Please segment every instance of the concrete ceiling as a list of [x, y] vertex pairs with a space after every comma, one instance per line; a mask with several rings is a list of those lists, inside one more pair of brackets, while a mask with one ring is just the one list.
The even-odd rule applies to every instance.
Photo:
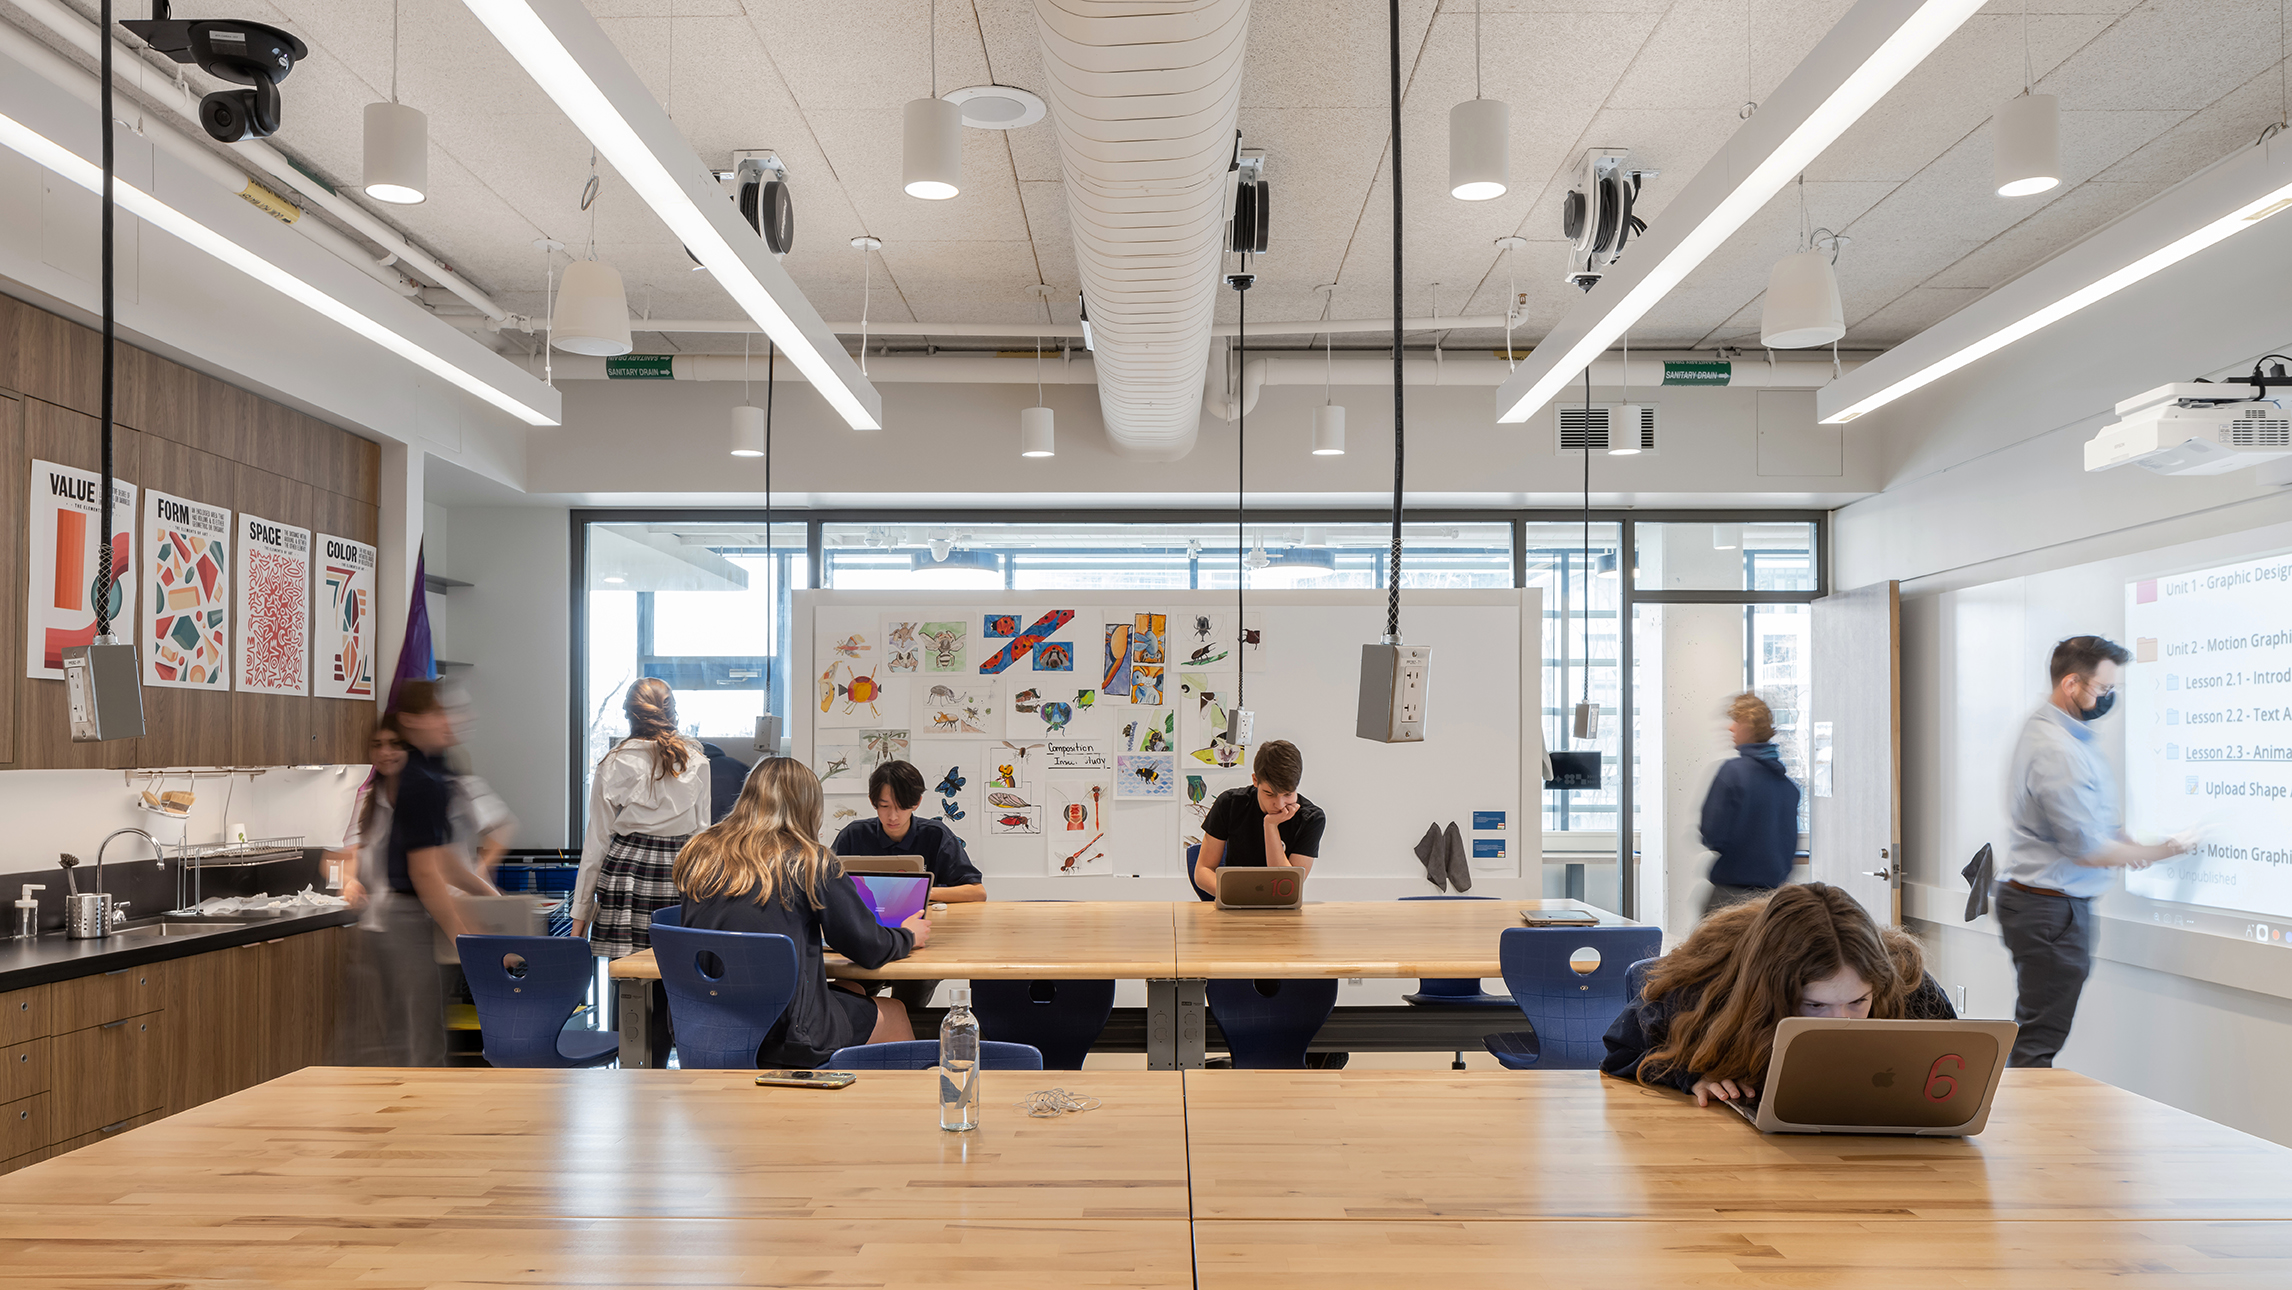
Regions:
[[[2060, 95], [2066, 183], [2041, 197], [2001, 200], [1990, 192], [1990, 113], [2021, 86], [2023, 0], [1988, 5], [1806, 173], [1806, 217], [1852, 237], [1839, 262], [1852, 348], [1893, 344], [2233, 149], [2285, 114], [2278, 0], [2029, 0], [2026, 30], [2039, 90]], [[1032, 321], [1073, 322], [1074, 261], [1052, 127], [965, 132], [965, 192], [947, 203], [906, 198], [898, 182], [900, 104], [930, 90], [928, 0], [593, 0], [591, 8], [707, 160], [726, 161], [734, 148], [773, 147], [791, 166], [799, 239], [785, 265], [828, 319], [858, 318], [867, 266], [849, 238], [879, 236], [870, 317], [887, 328], [918, 319], [1010, 323], [1017, 342]], [[1528, 301], [1518, 341], [1531, 344], [1572, 302], [1560, 279], [1559, 204], [1585, 147], [1625, 146], [1662, 177], [1649, 181], [1640, 210], [1652, 221], [1764, 95], [1817, 43], [1851, 0], [1486, 0], [1479, 18], [1483, 93], [1512, 103], [1513, 193], [1488, 203], [1446, 197], [1446, 111], [1473, 92], [1474, 8], [1470, 0], [1404, 0], [1403, 43], [1408, 313], [1453, 313], [1499, 314], [1515, 278]], [[541, 237], [587, 246], [625, 273], [633, 310], [660, 318], [734, 318], [734, 305], [609, 171], [593, 212], [578, 211], [589, 146], [457, 0], [403, 0], [399, 97], [431, 115], [432, 197], [418, 208], [375, 208], [518, 313], [543, 314]], [[1274, 236], [1251, 301], [1258, 319], [1317, 316], [1316, 283], [1337, 282], [1336, 316], [1377, 316], [1389, 301], [1390, 166], [1382, 5], [1256, 0], [1241, 121], [1244, 145], [1267, 152]], [[362, 105], [391, 92], [392, 7], [376, 0], [234, 0], [184, 6], [278, 23], [313, 49], [284, 86], [285, 126], [275, 143], [338, 184], [358, 177]], [[1650, 349], [1756, 344], [1759, 299], [1771, 262], [1796, 247], [1801, 213], [1795, 188], [1776, 200], [1645, 320], [1631, 340]], [[988, 82], [1041, 87], [1031, 0], [947, 0], [937, 5], [938, 89]], [[739, 352], [739, 337], [639, 335], [639, 348]], [[1516, 233], [1530, 244], [1507, 265], [1491, 242]], [[1047, 310], [1023, 292], [1038, 280], [1057, 289]], [[1501, 332], [1479, 332], [1448, 343], [1496, 344]]]

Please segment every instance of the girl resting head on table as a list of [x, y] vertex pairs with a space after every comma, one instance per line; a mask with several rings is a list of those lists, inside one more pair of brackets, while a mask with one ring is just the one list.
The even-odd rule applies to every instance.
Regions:
[[759, 1048], [758, 1061], [762, 1067], [818, 1068], [839, 1048], [865, 1043], [913, 1039], [904, 1004], [891, 998], [871, 999], [849, 987], [831, 986], [823, 971], [822, 942], [861, 966], [873, 969], [927, 944], [930, 930], [921, 913], [898, 928], [883, 928], [835, 855], [818, 842], [823, 804], [818, 776], [801, 762], [775, 756], [755, 766], [727, 818], [695, 834], [676, 857], [673, 871], [685, 928], [786, 935], [795, 942], [799, 960], [796, 993]]
[[1650, 966], [1640, 991], [1606, 1032], [1605, 1074], [1668, 1085], [1694, 1094], [1700, 1106], [1712, 1099], [1754, 1098], [1767, 1070], [1777, 1026], [1784, 1017], [1954, 1019], [1956, 1014], [1942, 988], [1924, 971], [1920, 943], [1897, 928], [1879, 926], [1844, 890], [1818, 883], [1791, 886], [1710, 914], [1684, 942]]

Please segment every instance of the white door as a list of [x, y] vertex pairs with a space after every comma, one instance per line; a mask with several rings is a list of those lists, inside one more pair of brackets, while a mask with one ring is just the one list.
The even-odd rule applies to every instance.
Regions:
[[1899, 923], [1900, 827], [1899, 584], [1889, 581], [1827, 596], [1812, 603], [1812, 690], [1810, 698], [1811, 868], [1813, 879], [1846, 889], [1876, 920]]

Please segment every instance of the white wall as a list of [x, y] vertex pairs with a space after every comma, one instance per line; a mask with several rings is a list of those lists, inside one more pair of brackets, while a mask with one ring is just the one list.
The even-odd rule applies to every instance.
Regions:
[[[2035, 706], [2045, 642], [1998, 634], [1978, 663], [1948, 644], [1943, 593], [2292, 520], [2292, 495], [2264, 484], [2250, 471], [2208, 478], [2163, 478], [2132, 468], [2092, 475], [2082, 471], [2082, 446], [2111, 415], [2113, 402], [2157, 385], [2249, 367], [2253, 357], [2284, 345], [2292, 329], [2277, 299], [2250, 287], [2292, 271], [2292, 227], [2266, 223], [1855, 423], [1878, 431], [1885, 445], [1885, 492], [1839, 510], [1834, 531], [1834, 584], [1846, 589], [1889, 578], [1902, 580], [1904, 911], [1936, 948], [1935, 974], [1946, 986], [1966, 985], [1974, 1016], [2011, 1016], [2014, 979], [1991, 920], [1960, 928], [1966, 841], [1954, 826], [1973, 769], [1951, 723], [1954, 711]], [[2292, 1001], [2161, 970], [2155, 937], [2185, 935], [2114, 922], [2102, 926], [2099, 965], [2059, 1064], [2290, 1144], [2292, 1108], [2272, 1074], [2292, 1052]]]
[[[58, 854], [70, 851], [92, 865], [100, 839], [119, 827], [141, 827], [166, 844], [221, 842], [227, 824], [245, 823], [253, 837], [301, 836], [305, 846], [331, 847], [343, 840], [356, 790], [365, 780], [366, 766], [307, 769], [275, 768], [258, 775], [166, 779], [158, 789], [191, 789], [198, 798], [187, 821], [165, 820], [135, 806], [148, 784], [145, 775], [95, 770], [14, 770], [0, 773], [0, 818], [8, 822], [8, 850], [0, 858], [0, 874], [55, 873]], [[125, 840], [113, 846], [113, 856], [141, 855]], [[15, 889], [9, 879], [0, 883], [13, 897]]]

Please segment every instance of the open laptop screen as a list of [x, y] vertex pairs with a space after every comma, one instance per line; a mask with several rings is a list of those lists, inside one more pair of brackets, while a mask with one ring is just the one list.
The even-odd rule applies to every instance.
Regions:
[[930, 879], [927, 875], [855, 875], [847, 876], [857, 886], [882, 926], [897, 927], [920, 912], [927, 901]]

